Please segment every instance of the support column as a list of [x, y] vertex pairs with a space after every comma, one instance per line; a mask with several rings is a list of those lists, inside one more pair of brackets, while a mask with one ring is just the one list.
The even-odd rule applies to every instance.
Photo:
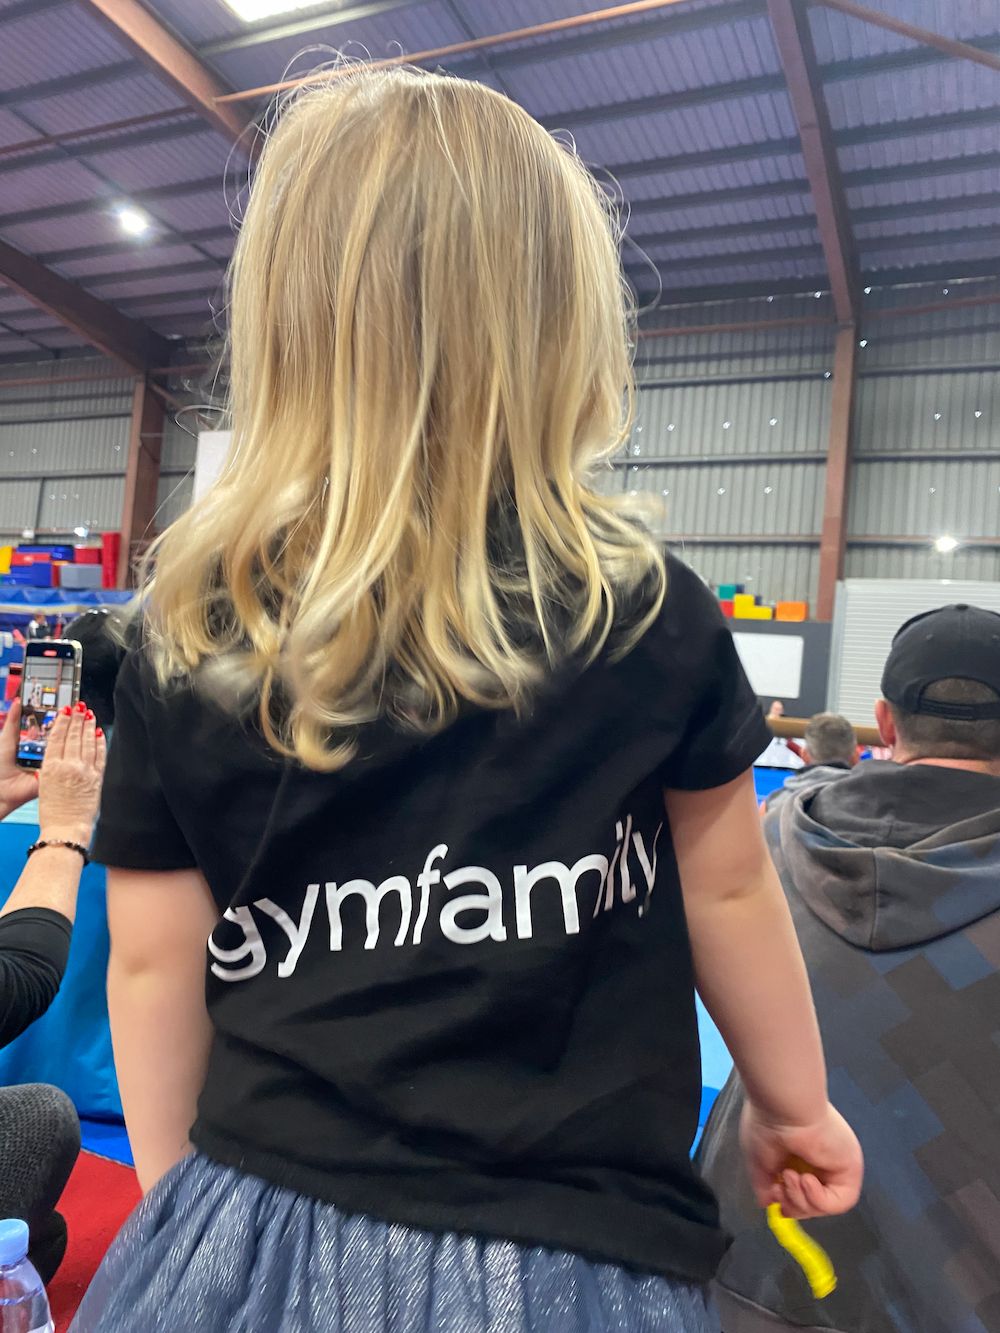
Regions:
[[117, 575], [118, 586], [125, 588], [131, 585], [134, 558], [154, 535], [153, 525], [156, 512], [165, 416], [164, 401], [151, 388], [146, 378], [137, 378], [134, 386], [121, 526], [121, 545]]
[[848, 513], [848, 492], [851, 455], [851, 439], [856, 373], [857, 330], [853, 324], [841, 328], [836, 336], [832, 384], [832, 392], [826, 470], [824, 507], [820, 551], [817, 609], [817, 619], [824, 621], [832, 620], [838, 581], [843, 577]]

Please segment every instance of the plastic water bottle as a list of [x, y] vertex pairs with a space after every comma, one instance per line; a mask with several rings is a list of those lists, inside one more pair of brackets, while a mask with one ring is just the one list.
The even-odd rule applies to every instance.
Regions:
[[37, 1271], [28, 1259], [29, 1229], [25, 1222], [18, 1220], [0, 1221], [0, 1333], [54, 1333], [49, 1304], [43, 1283]]

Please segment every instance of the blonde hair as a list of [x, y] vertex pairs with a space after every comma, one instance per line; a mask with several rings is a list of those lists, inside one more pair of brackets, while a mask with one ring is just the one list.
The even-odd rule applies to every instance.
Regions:
[[151, 554], [146, 620], [148, 648], [163, 683], [215, 661], [253, 689], [269, 744], [313, 769], [334, 770], [350, 761], [356, 727], [382, 714], [420, 730], [450, 723], [462, 703], [523, 711], [550, 670], [570, 657], [589, 661], [601, 650], [624, 607], [643, 593], [628, 642], [643, 632], [663, 601], [664, 572], [658, 547], [617, 502], [594, 491], [589, 474], [619, 448], [631, 424], [632, 398], [627, 302], [609, 210], [588, 171], [516, 104], [476, 83], [403, 69], [380, 72], [342, 68], [286, 105], [260, 157], [230, 271], [231, 451], [218, 484], [160, 537]]

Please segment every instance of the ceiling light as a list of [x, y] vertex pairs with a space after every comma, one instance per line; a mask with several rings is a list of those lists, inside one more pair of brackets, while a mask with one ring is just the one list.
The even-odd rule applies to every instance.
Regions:
[[731, 421], [727, 420], [722, 423], [722, 428], [728, 430], [731, 426]]
[[770, 495], [773, 491], [773, 487], [769, 486], [765, 486], [764, 491], [765, 495]]
[[671, 422], [667, 426], [667, 432], [671, 432], [675, 430], [675, 423]]
[[670, 493], [669, 489], [664, 489], [662, 492], [663, 496], [669, 496]]
[[942, 535], [935, 540], [934, 545], [936, 551], [941, 554], [949, 554], [955, 551], [959, 544], [957, 540], [951, 535]]
[[974, 415], [975, 419], [979, 420], [982, 416], [982, 410], [974, 410]]
[[823, 379], [830, 379], [833, 372], [827, 370], [823, 372]]
[[717, 494], [721, 496], [725, 494], [725, 487], [721, 487], [717, 489]]
[[864, 291], [865, 295], [871, 294], [872, 290], [872, 286], [865, 286]]
[[940, 421], [942, 413], [938, 412], [933, 413], [933, 419], [936, 421]]
[[132, 236], [139, 236], [144, 234], [148, 231], [150, 224], [148, 216], [138, 209], [129, 205], [120, 205], [115, 211], [119, 224], [125, 233]]
[[942, 290], [942, 294], [946, 296], [949, 294], [949, 288], [945, 286]]
[[868, 339], [861, 339], [859, 342], [859, 347], [866, 348], [868, 344]]
[[777, 424], [778, 420], [776, 417], [771, 417], [769, 420], [769, 424], [772, 428]]
[[936, 487], [932, 486], [930, 487], [929, 488], [929, 494], [935, 494], [936, 492]]
[[304, 9], [317, 7], [321, 0], [225, 0], [226, 5], [244, 22], [253, 22], [283, 14]]
[[774, 299], [773, 295], [769, 295], [766, 299], [768, 303], [773, 303]]

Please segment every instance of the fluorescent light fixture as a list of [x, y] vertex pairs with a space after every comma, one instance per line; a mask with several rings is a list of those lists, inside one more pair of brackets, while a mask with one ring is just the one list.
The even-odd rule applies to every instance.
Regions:
[[89, 535], [89, 529], [84, 526], [78, 526], [74, 528], [74, 535], [82, 539], [86, 539]]
[[305, 9], [318, 7], [322, 0], [225, 0], [225, 4], [244, 22], [255, 22], [272, 17]]
[[131, 236], [140, 236], [146, 233], [150, 226], [150, 222], [148, 216], [140, 210], [130, 205], [119, 205], [115, 211], [119, 224], [124, 232]]
[[941, 554], [949, 554], [955, 551], [960, 543], [951, 535], [942, 535], [937, 538], [934, 543], [935, 550]]

